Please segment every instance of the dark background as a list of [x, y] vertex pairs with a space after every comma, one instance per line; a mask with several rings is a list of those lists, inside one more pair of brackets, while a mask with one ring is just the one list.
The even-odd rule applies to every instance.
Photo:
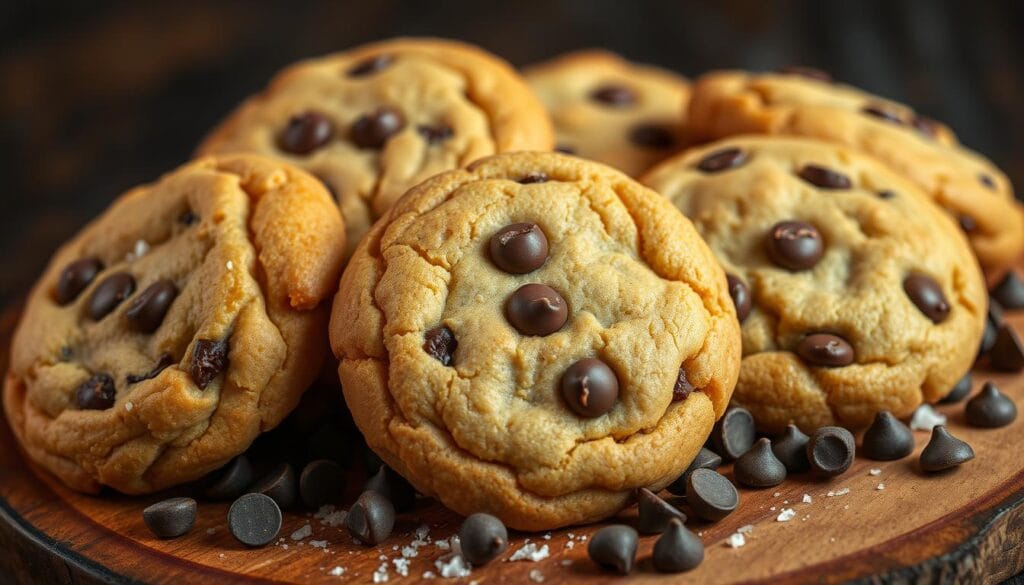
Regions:
[[151, 180], [185, 160], [203, 134], [245, 96], [260, 89], [274, 72], [292, 61], [395, 35], [434, 35], [467, 39], [521, 66], [575, 48], [603, 46], [636, 60], [660, 64], [693, 76], [710, 69], [728, 67], [767, 69], [789, 64], [815, 65], [833, 73], [837, 78], [912, 105], [924, 113], [948, 122], [966, 143], [994, 159], [1024, 190], [1024, 1], [964, 2], [869, 0], [788, 2], [749, 1], [687, 2], [620, 0], [401, 2], [378, 0], [347, 2], [168, 0], [123, 2], [0, 0], [0, 301], [6, 305], [21, 296], [42, 269], [53, 250], [125, 188]]

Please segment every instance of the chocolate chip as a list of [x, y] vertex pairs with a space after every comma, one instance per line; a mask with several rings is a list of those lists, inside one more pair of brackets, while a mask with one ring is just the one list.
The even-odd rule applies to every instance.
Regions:
[[509, 298], [505, 307], [505, 314], [511, 325], [524, 335], [533, 336], [545, 336], [556, 332], [562, 328], [568, 319], [568, 308], [565, 300], [559, 293], [547, 285], [532, 283], [521, 286]]
[[888, 461], [897, 460], [907, 456], [914, 450], [915, 444], [913, 434], [910, 428], [899, 420], [890, 411], [882, 411], [877, 413], [872, 423], [863, 435], [861, 448], [863, 455], [869, 459], [880, 461]]
[[135, 329], [144, 333], [152, 333], [160, 326], [171, 304], [178, 294], [178, 290], [174, 283], [167, 279], [162, 279], [149, 286], [132, 301], [125, 312], [125, 316]]
[[622, 525], [609, 525], [597, 531], [592, 537], [588, 546], [589, 557], [597, 564], [606, 570], [625, 575], [629, 574], [634, 566], [638, 543], [638, 534], [636, 530], [628, 526]]
[[248, 488], [249, 492], [263, 494], [273, 499], [281, 509], [290, 509], [296, 501], [298, 490], [295, 472], [291, 465], [287, 463], [282, 463]]
[[805, 181], [820, 188], [832, 190], [849, 189], [852, 187], [852, 183], [846, 175], [819, 165], [809, 164], [800, 169], [798, 176]]
[[862, 108], [862, 112], [871, 116], [878, 118], [883, 121], [895, 124], [902, 125], [903, 123], [903, 119], [899, 112], [894, 111], [886, 106], [879, 104], [872, 104]]
[[344, 469], [337, 463], [331, 460], [321, 459], [308, 463], [301, 472], [299, 480], [299, 492], [302, 502], [309, 508], [315, 510], [326, 504], [338, 503], [344, 494], [346, 482]]
[[1019, 276], [1015, 270], [1010, 270], [1006, 274], [990, 292], [991, 296], [997, 300], [1001, 307], [1008, 309], [1019, 309], [1024, 308], [1024, 280]]
[[574, 155], [578, 152], [576, 149], [570, 146], [564, 145], [558, 145], [553, 149], [558, 152], [570, 155]]
[[186, 226], [191, 226], [198, 222], [200, 218], [195, 212], [190, 209], [188, 209], [178, 216], [178, 222]]
[[941, 126], [939, 122], [923, 116], [917, 115], [911, 121], [911, 125], [920, 132], [930, 138], [934, 138], [938, 136], [940, 132]]
[[750, 313], [752, 306], [752, 300], [749, 289], [742, 279], [731, 274], [727, 274], [727, 284], [729, 292], [734, 304], [739, 322], [743, 323]]
[[945, 425], [938, 425], [933, 428], [931, 437], [928, 443], [921, 453], [919, 463], [922, 470], [926, 472], [935, 472], [953, 468], [974, 458], [975, 454], [969, 444], [951, 435]]
[[704, 546], [700, 539], [684, 526], [683, 522], [674, 518], [662, 535], [656, 542], [652, 552], [652, 560], [655, 567], [658, 571], [666, 573], [678, 573], [691, 570], [700, 565], [704, 558]]
[[376, 491], [387, 497], [399, 513], [411, 510], [415, 506], [416, 490], [407, 480], [388, 466], [382, 465], [378, 470], [365, 484], [363, 489]]
[[977, 228], [977, 223], [975, 219], [971, 216], [966, 214], [962, 214], [958, 216], [958, 223], [963, 231], [968, 234], [974, 232]]
[[807, 445], [807, 455], [811, 468], [827, 476], [838, 476], [848, 470], [854, 461], [855, 444], [853, 435], [845, 428], [833, 426], [820, 427], [811, 437]]
[[472, 565], [476, 567], [483, 566], [504, 552], [508, 547], [509, 541], [506, 527], [497, 517], [484, 513], [478, 513], [467, 516], [459, 530], [459, 541], [463, 557]]
[[549, 179], [547, 174], [543, 172], [538, 171], [534, 171], [528, 173], [518, 180], [518, 183], [523, 184], [528, 184], [543, 183], [548, 181]]
[[143, 521], [154, 535], [161, 539], [172, 539], [182, 536], [190, 531], [194, 525], [197, 514], [197, 503], [194, 499], [186, 497], [177, 497], [157, 502], [143, 509]]
[[585, 358], [576, 362], [568, 368], [561, 378], [561, 394], [567, 406], [580, 416], [590, 418], [600, 416], [611, 410], [618, 398], [619, 386], [615, 373], [607, 364], [595, 358]]
[[631, 131], [629, 136], [631, 141], [636, 145], [644, 148], [664, 150], [671, 148], [675, 145], [675, 139], [672, 132], [668, 129], [660, 126], [648, 124], [634, 127]]
[[731, 461], [737, 459], [751, 448], [756, 438], [756, 433], [754, 419], [747, 409], [737, 406], [729, 407], [720, 420], [714, 425], [711, 435], [711, 440], [714, 451], [720, 455], [725, 461]]
[[824, 367], [842, 367], [854, 362], [854, 351], [849, 342], [837, 335], [826, 333], [815, 333], [807, 336], [801, 340], [796, 349], [798, 356], [809, 365]]
[[685, 495], [688, 476], [691, 472], [697, 469], [707, 469], [716, 470], [722, 463], [722, 457], [709, 449], [702, 447], [694, 459], [683, 473], [679, 477], [666, 487], [669, 492], [678, 496]]
[[199, 389], [204, 390], [208, 385], [212, 381], [229, 367], [229, 345], [227, 339], [219, 341], [200, 339], [195, 342], [192, 354], [192, 362], [190, 366], [190, 374]]
[[786, 479], [787, 469], [780, 460], [775, 457], [770, 440], [766, 438], [761, 438], [745, 453], [736, 460], [733, 470], [736, 481], [745, 486], [757, 488], [773, 487], [780, 484]]
[[348, 77], [360, 77], [375, 73], [389, 66], [393, 61], [393, 56], [386, 54], [381, 54], [366, 59], [356, 64], [347, 71]]
[[452, 137], [454, 133], [452, 128], [447, 125], [438, 125], [434, 126], [424, 125], [418, 125], [417, 132], [430, 144], [436, 144], [444, 141]]
[[88, 308], [89, 316], [95, 321], [101, 320], [111, 312], [135, 291], [135, 281], [131, 274], [124, 272], [120, 272], [109, 276], [98, 284], [88, 302]]
[[970, 394], [973, 385], [972, 374], [968, 371], [954, 386], [946, 396], [939, 401], [942, 404], [946, 404], [960, 402]]
[[512, 274], [526, 274], [541, 267], [547, 261], [549, 250], [548, 241], [544, 233], [537, 224], [525, 222], [511, 224], [504, 227], [492, 236], [489, 243], [489, 248], [491, 259], [500, 269]]
[[897, 195], [893, 190], [885, 189], [878, 192], [877, 195], [880, 199], [884, 199], [887, 200], [892, 199]]
[[809, 437], [793, 424], [788, 424], [784, 433], [772, 442], [772, 450], [774, 455], [785, 467], [789, 475], [806, 471], [809, 467], [806, 446], [809, 441]]
[[74, 352], [72, 348], [66, 345], [65, 345], [60, 348], [59, 355], [61, 356], [59, 357], [60, 361], [66, 362], [71, 360], [74, 355]]
[[294, 154], [307, 154], [327, 143], [333, 137], [334, 129], [331, 120], [324, 115], [316, 112], [305, 112], [300, 114], [292, 116], [278, 137], [278, 145], [281, 150]]
[[425, 352], [445, 366], [452, 366], [454, 359], [454, 354], [458, 346], [458, 342], [453, 332], [447, 326], [441, 325], [428, 330], [425, 335], [425, 340], [422, 346]]
[[154, 378], [164, 370], [175, 362], [174, 358], [171, 354], [165, 353], [159, 356], [157, 362], [151, 370], [142, 374], [128, 374], [125, 381], [129, 384], [136, 384], [140, 382]]
[[781, 74], [793, 75], [828, 83], [833, 80], [832, 76], [828, 73], [820, 69], [806, 66], [792, 65], [794, 66], [787, 66], [777, 71]]
[[678, 402], [683, 401], [694, 391], [694, 387], [688, 380], [687, 375], [684, 369], [680, 367], [673, 389], [673, 395], [672, 402]]
[[733, 512], [739, 504], [739, 495], [734, 485], [725, 477], [714, 470], [706, 469], [695, 469], [689, 476], [687, 481], [686, 500], [692, 511], [700, 518], [710, 521], [719, 521]]
[[637, 491], [638, 509], [638, 517], [637, 528], [641, 534], [660, 534], [668, 527], [669, 521], [674, 519], [685, 522], [686, 516], [672, 505], [662, 499], [649, 489], [639, 487]]
[[987, 315], [981, 341], [980, 340], [978, 358], [987, 355], [991, 350], [995, 343], [998, 332], [998, 328], [1003, 324], [1002, 315], [1002, 311], [997, 302], [990, 297], [989, 299]]
[[388, 538], [392, 532], [395, 522], [395, 510], [391, 502], [383, 495], [375, 491], [364, 491], [346, 514], [345, 524], [350, 533], [363, 544], [372, 546], [379, 544]]
[[593, 100], [609, 106], [620, 107], [631, 105], [636, 101], [636, 95], [630, 88], [623, 86], [610, 84], [599, 87], [591, 92], [590, 96]]
[[1009, 324], [1004, 323], [998, 327], [994, 342], [988, 353], [990, 364], [997, 370], [1013, 372], [1018, 372], [1024, 369], [1024, 349], [1017, 334]]
[[56, 289], [56, 300], [58, 304], [65, 305], [76, 299], [79, 295], [95, 278], [104, 268], [103, 264], [96, 258], [89, 257], [77, 260], [67, 265], [62, 271], [59, 277]]
[[808, 223], [800, 221], [782, 221], [772, 226], [769, 235], [767, 250], [770, 257], [776, 264], [791, 271], [797, 271], [806, 270], [814, 267], [823, 255], [824, 247], [822, 238], [816, 227]]
[[228, 513], [228, 528], [232, 535], [240, 542], [251, 547], [259, 547], [267, 545], [275, 539], [280, 531], [282, 523], [282, 514], [278, 504], [271, 498], [261, 493], [249, 493], [238, 498], [231, 506]]
[[252, 483], [255, 477], [255, 473], [252, 464], [245, 455], [238, 455], [216, 473], [214, 482], [205, 489], [203, 493], [204, 497], [213, 500], [230, 500], [242, 494]]
[[75, 394], [76, 402], [79, 409], [86, 410], [106, 410], [113, 406], [116, 398], [116, 390], [114, 381], [110, 375], [103, 373], [93, 375], [78, 387]]
[[745, 163], [748, 159], [747, 153], [742, 149], [735, 147], [730, 147], [718, 150], [707, 155], [698, 162], [697, 166], [698, 170], [707, 173], [714, 173], [738, 167]]
[[948, 316], [951, 308], [939, 284], [932, 277], [919, 273], [911, 273], [904, 278], [903, 285], [904, 291], [919, 310], [934, 323], [942, 323]]
[[353, 123], [350, 132], [350, 140], [360, 148], [371, 148], [376, 149], [380, 148], [393, 136], [401, 131], [405, 125], [405, 119], [401, 112], [395, 108], [388, 106], [382, 106], [373, 112], [362, 116]]
[[966, 421], [972, 426], [983, 428], [999, 428], [1010, 424], [1017, 418], [1017, 408], [1013, 400], [999, 390], [991, 381], [987, 381], [978, 394], [966, 403], [965, 408]]
[[984, 186], [990, 190], [995, 191], [997, 190], [997, 186], [995, 181], [992, 176], [986, 173], [980, 173], [978, 176], [979, 182]]

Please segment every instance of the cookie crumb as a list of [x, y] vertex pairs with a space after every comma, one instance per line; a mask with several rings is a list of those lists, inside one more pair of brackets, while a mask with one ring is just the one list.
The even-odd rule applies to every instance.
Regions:
[[909, 425], [912, 430], [931, 431], [936, 426], [946, 424], [947, 420], [946, 416], [938, 412], [928, 404], [923, 404], [914, 411]]
[[743, 534], [738, 532], [729, 536], [726, 542], [728, 546], [735, 549], [742, 547], [746, 544], [746, 540]]
[[776, 520], [779, 522], [787, 522], [796, 516], [796, 512], [790, 508], [784, 508], [781, 513], [777, 516]]
[[528, 543], [514, 552], [512, 556], [507, 560], [510, 562], [525, 560], [536, 562], [549, 557], [550, 553], [548, 545], [546, 544], [539, 548], [533, 543]]

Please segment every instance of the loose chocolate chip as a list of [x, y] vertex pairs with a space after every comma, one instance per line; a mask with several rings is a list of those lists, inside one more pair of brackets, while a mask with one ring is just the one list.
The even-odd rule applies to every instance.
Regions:
[[389, 66], [393, 61], [393, 56], [386, 54], [381, 54], [366, 59], [356, 64], [347, 71], [348, 77], [360, 77], [375, 73]]
[[388, 106], [382, 106], [373, 112], [362, 116], [353, 123], [350, 132], [350, 138], [359, 148], [371, 148], [376, 149], [380, 148], [393, 136], [401, 131], [405, 125], [405, 119], [401, 112], [395, 108]]
[[911, 125], [920, 132], [930, 138], [934, 138], [938, 136], [940, 131], [941, 125], [936, 121], [926, 117], [918, 115], [911, 120]]
[[965, 408], [966, 421], [972, 426], [983, 428], [999, 428], [1010, 424], [1017, 418], [1017, 408], [1013, 400], [999, 390], [991, 381], [987, 381], [978, 394], [966, 403]]
[[528, 184], [543, 183], [549, 180], [548, 176], [545, 172], [535, 171], [533, 172], [529, 172], [517, 181], [521, 184]]
[[772, 226], [769, 235], [767, 250], [770, 257], [776, 264], [791, 271], [797, 271], [806, 270], [814, 267], [823, 255], [824, 247], [822, 238], [816, 227], [808, 223], [799, 221], [782, 221]]
[[946, 404], [960, 402], [969, 395], [973, 385], [972, 373], [968, 371], [957, 383], [950, 391], [948, 394], [939, 401], [942, 404]]
[[809, 441], [809, 437], [793, 424], [788, 424], [783, 434], [772, 443], [772, 450], [774, 455], [785, 467], [789, 475], [806, 471], [809, 467], [806, 446]]
[[1024, 280], [1019, 276], [1015, 270], [1010, 270], [990, 292], [991, 296], [997, 300], [1001, 307], [1008, 309], [1019, 309], [1024, 308]]
[[576, 149], [570, 146], [564, 145], [558, 145], [553, 149], [558, 152], [571, 155], [575, 155], [577, 153]]
[[811, 366], [830, 367], [842, 367], [854, 362], [854, 351], [850, 343], [837, 335], [825, 333], [815, 333], [807, 336], [797, 345], [796, 352], [800, 358]]
[[781, 74], [795, 75], [823, 82], [830, 83], [833, 79], [830, 74], [820, 69], [806, 66], [793, 65], [782, 68], [778, 72]]
[[506, 527], [497, 517], [484, 513], [476, 513], [466, 518], [459, 530], [459, 540], [463, 557], [472, 565], [478, 567], [486, 564], [504, 552], [508, 547], [509, 541]]
[[714, 173], [738, 167], [745, 163], [748, 159], [748, 155], [744, 150], [734, 147], [729, 147], [712, 152], [707, 155], [698, 162], [697, 167], [700, 171], [707, 173]]
[[511, 325], [524, 335], [535, 336], [545, 336], [556, 332], [562, 328], [568, 319], [568, 309], [566, 301], [559, 293], [550, 287], [542, 284], [531, 283], [521, 286], [510, 296], [506, 304], [505, 311], [506, 316]]
[[219, 341], [200, 339], [195, 342], [192, 354], [192, 363], [190, 367], [190, 374], [199, 389], [203, 390], [229, 366], [229, 345], [227, 339]]
[[1003, 324], [1004, 320], [1004, 313], [1002, 305], [1000, 303], [990, 296], [987, 305], [987, 318], [993, 323], [999, 325]]
[[56, 290], [56, 300], [58, 304], [65, 305], [75, 300], [78, 296], [94, 279], [103, 269], [103, 264], [96, 258], [89, 257], [77, 260], [67, 265], [60, 274]]
[[680, 367], [673, 389], [673, 395], [672, 402], [678, 402], [683, 401], [694, 391], [694, 387], [688, 380], [687, 375], [684, 369]]
[[561, 378], [561, 394], [567, 405], [579, 416], [591, 418], [603, 415], [613, 407], [618, 398], [619, 386], [615, 373], [607, 364], [595, 358], [585, 358], [576, 362], [568, 368]]
[[658, 571], [666, 573], [678, 573], [695, 569], [704, 559], [704, 546], [700, 539], [684, 526], [681, 521], [674, 519], [670, 523], [663, 535], [656, 542], [652, 552], [652, 560], [655, 567]]
[[453, 332], [447, 326], [441, 325], [428, 330], [425, 335], [425, 340], [422, 346], [425, 352], [445, 366], [452, 366], [454, 359], [454, 354], [458, 346], [458, 342]]
[[892, 199], [897, 195], [893, 190], [885, 189], [878, 192], [877, 195], [880, 199], [884, 199], [887, 200]]
[[609, 106], [620, 107], [631, 105], [636, 101], [636, 94], [629, 88], [624, 86], [608, 84], [591, 91], [590, 96], [593, 100]]
[[958, 222], [962, 230], [966, 233], [970, 233], [974, 232], [977, 228], [977, 223], [975, 219], [969, 215], [963, 214], [958, 216]]
[[732, 461], [738, 458], [751, 448], [756, 438], [756, 431], [753, 417], [747, 409], [737, 406], [729, 407], [720, 420], [715, 424], [711, 434], [711, 440], [714, 451], [720, 455], [725, 461]]
[[986, 173], [980, 173], [978, 176], [979, 182], [984, 186], [990, 190], [995, 191], [997, 187], [996, 183], [992, 176]]
[[707, 469], [716, 470], [722, 463], [722, 457], [709, 449], [702, 447], [694, 459], [683, 473], [666, 488], [671, 494], [679, 496], [685, 495], [688, 476], [691, 472], [697, 469]]
[[548, 241], [544, 233], [536, 223], [514, 223], [504, 227], [492, 236], [489, 243], [490, 256], [495, 265], [506, 272], [513, 274], [524, 274], [540, 268], [547, 261], [549, 250]]
[[855, 449], [855, 443], [853, 435], [845, 428], [833, 426], [820, 427], [811, 437], [807, 445], [807, 455], [811, 468], [827, 476], [838, 476], [848, 470], [854, 461]]
[[337, 463], [331, 460], [321, 459], [308, 463], [301, 472], [299, 480], [299, 491], [302, 502], [309, 508], [315, 510], [324, 505], [336, 503], [343, 497], [345, 488], [345, 473], [343, 468]]
[[852, 183], [846, 175], [819, 165], [809, 164], [800, 169], [798, 176], [807, 182], [818, 187], [831, 190], [848, 189], [852, 188]]
[[392, 532], [395, 522], [395, 510], [391, 502], [383, 495], [375, 491], [364, 491], [350, 509], [345, 519], [345, 524], [350, 533], [361, 542], [366, 545], [373, 546], [379, 544], [388, 538]]
[[674, 519], [685, 523], [686, 515], [648, 489], [640, 487], [637, 491], [638, 509], [638, 517], [637, 528], [641, 534], [659, 534], [665, 531], [669, 524], [669, 521]]
[[453, 129], [447, 125], [438, 125], [434, 126], [424, 125], [419, 125], [417, 128], [417, 132], [430, 144], [436, 144], [445, 141], [453, 136]]
[[733, 471], [735, 479], [741, 484], [749, 487], [762, 488], [775, 486], [780, 484], [786, 479], [787, 470], [783, 463], [774, 456], [770, 439], [762, 438], [755, 443], [753, 447], [736, 460]]
[[129, 384], [134, 384], [154, 378], [168, 367], [174, 363], [173, 355], [166, 353], [160, 355], [157, 362], [151, 370], [143, 374], [128, 374], [125, 381]]
[[296, 501], [298, 489], [294, 470], [289, 463], [281, 463], [265, 476], [250, 486], [248, 492], [264, 494], [273, 499], [281, 509], [290, 509]]
[[78, 408], [84, 410], [106, 410], [114, 405], [116, 394], [115, 383], [110, 375], [103, 373], [93, 375], [78, 387], [75, 395]]
[[998, 327], [995, 339], [988, 354], [991, 365], [997, 370], [1013, 372], [1018, 372], [1024, 369], [1024, 349], [1017, 334], [1009, 324], [1004, 323]]
[[978, 358], [987, 355], [991, 350], [995, 343], [998, 333], [998, 328], [1003, 325], [1002, 315], [1002, 311], [997, 302], [990, 297], [988, 305], [987, 317], [985, 321], [982, 338], [979, 345], [979, 351]]
[[228, 529], [237, 540], [250, 547], [259, 547], [267, 545], [275, 539], [280, 531], [282, 523], [282, 514], [278, 504], [271, 498], [261, 493], [249, 493], [238, 498], [231, 506], [228, 513]]
[[316, 112], [304, 112], [290, 118], [287, 125], [278, 136], [278, 145], [281, 150], [294, 154], [307, 154], [327, 143], [335, 133], [331, 120], [324, 115]]
[[932, 277], [919, 273], [911, 273], [904, 278], [903, 285], [904, 291], [919, 310], [934, 323], [942, 323], [948, 316], [951, 308], [939, 284]]
[[731, 274], [727, 274], [727, 284], [729, 292], [734, 304], [739, 322], [743, 323], [750, 313], [752, 306], [752, 301], [749, 289], [742, 279]]
[[671, 131], [663, 127], [655, 125], [640, 125], [633, 128], [630, 133], [630, 140], [636, 145], [643, 148], [656, 149], [663, 150], [671, 148], [675, 145], [675, 139]]
[[149, 286], [132, 301], [125, 312], [125, 316], [135, 329], [144, 333], [152, 333], [160, 326], [171, 304], [178, 294], [178, 290], [174, 283], [167, 279], [162, 279]]
[[588, 547], [588, 554], [593, 561], [604, 569], [624, 575], [629, 574], [634, 566], [636, 553], [638, 546], [638, 534], [636, 530], [628, 526], [622, 525], [609, 525], [597, 531], [590, 540]]
[[862, 108], [862, 112], [869, 115], [890, 123], [901, 125], [903, 124], [903, 118], [899, 113], [881, 104], [872, 104]]
[[913, 434], [910, 428], [899, 420], [890, 411], [882, 411], [877, 413], [872, 423], [863, 435], [861, 449], [866, 458], [878, 461], [888, 461], [897, 460], [907, 456], [913, 451], [915, 444]]
[[111, 312], [135, 291], [135, 281], [131, 274], [125, 272], [121, 272], [109, 276], [98, 284], [89, 300], [88, 307], [89, 316], [95, 321], [101, 320]]
[[155, 503], [143, 509], [143, 521], [154, 535], [161, 539], [172, 539], [182, 536], [190, 531], [194, 525], [196, 519], [197, 503], [194, 499], [185, 497], [177, 497]]
[[195, 212], [189, 209], [184, 212], [178, 217], [178, 222], [186, 226], [191, 226], [198, 222], [200, 218]]
[[213, 483], [204, 490], [203, 496], [212, 500], [230, 500], [242, 494], [252, 483], [255, 476], [252, 464], [245, 455], [239, 455], [232, 460], [218, 472]]
[[922, 470], [926, 472], [934, 472], [941, 471], [955, 467], [974, 458], [975, 454], [969, 444], [951, 435], [944, 425], [938, 425], [933, 428], [931, 437], [928, 443], [921, 453], [919, 463]]
[[376, 491], [387, 497], [399, 513], [411, 510], [415, 506], [416, 490], [408, 481], [388, 466], [382, 465], [378, 470], [365, 484], [363, 489]]
[[719, 521], [733, 512], [739, 504], [739, 495], [734, 485], [725, 477], [714, 470], [706, 469], [695, 469], [689, 476], [687, 481], [686, 500], [692, 511], [700, 518], [710, 521]]

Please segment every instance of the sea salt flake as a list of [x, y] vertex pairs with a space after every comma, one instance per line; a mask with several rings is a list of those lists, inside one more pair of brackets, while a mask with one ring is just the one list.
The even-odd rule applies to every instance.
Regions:
[[753, 531], [755, 527], [751, 524], [747, 524], [737, 529], [737, 532], [741, 534], [747, 534]]
[[134, 408], [134, 404], [130, 401], [126, 401], [124, 407], [127, 412], [131, 412]]
[[537, 569], [530, 570], [529, 576], [532, 581], [539, 583], [543, 582], [545, 578], [541, 571]]
[[316, 548], [322, 548], [326, 549], [328, 542], [327, 540], [311, 540], [309, 544]]
[[802, 503], [804, 503], [809, 504], [813, 502], [812, 496], [809, 496], [811, 495], [805, 493], [802, 499]]
[[884, 483], [880, 483], [876, 486], [876, 490], [880, 491], [884, 490], [886, 486], [885, 485]]
[[384, 583], [388, 582], [389, 578], [388, 571], [388, 567], [387, 563], [382, 563], [378, 568], [372, 575], [373, 583]]
[[727, 540], [727, 545], [734, 549], [742, 547], [746, 544], [746, 540], [743, 534], [738, 532], [731, 535]]
[[777, 498], [778, 497], [781, 495], [781, 492], [774, 492], [773, 497]]
[[913, 430], [930, 431], [936, 426], [946, 424], [947, 420], [946, 416], [936, 411], [929, 404], [921, 404], [914, 412], [911, 418], [910, 427]]
[[781, 512], [776, 519], [779, 522], [788, 522], [796, 516], [796, 512], [790, 508], [784, 508]]
[[233, 261], [229, 260], [226, 263], [226, 267], [228, 271], [233, 270], [234, 266], [234, 265]]
[[392, 564], [393, 564], [397, 573], [402, 576], [408, 576], [409, 570], [410, 561], [405, 558], [397, 558], [392, 560]]
[[427, 580], [434, 579], [436, 575], [435, 574], [434, 572], [428, 570], [428, 571], [423, 572], [421, 576], [423, 580]]
[[552, 539], [552, 535], [550, 532], [545, 534], [544, 533], [543, 538], [545, 540], [550, 540]]
[[451, 550], [451, 544], [449, 539], [441, 539], [434, 542], [436, 547], [442, 550]]
[[471, 570], [469, 565], [461, 555], [452, 554], [441, 557], [435, 561], [435, 566], [438, 570], [440, 575], [445, 578], [452, 578], [465, 577], [470, 574]]
[[291, 539], [294, 541], [299, 541], [305, 538], [312, 536], [312, 530], [311, 525], [307, 523], [300, 528], [294, 531], [291, 535]]
[[873, 468], [869, 470], [869, 475], [873, 476], [877, 476], [881, 474], [881, 469], [875, 468]]
[[131, 262], [141, 258], [147, 254], [150, 250], [150, 245], [144, 240], [139, 239], [135, 242], [133, 249], [126, 254], [126, 261]]
[[512, 556], [508, 560], [512, 562], [523, 560], [527, 560], [535, 562], [542, 560], [550, 556], [549, 546], [545, 544], [539, 549], [535, 543], [528, 543], [514, 552]]
[[412, 546], [406, 546], [401, 549], [401, 554], [403, 558], [413, 558], [418, 556], [418, 551], [416, 547]]
[[572, 565], [574, 561], [572, 560], [574, 559], [564, 559], [560, 561], [560, 565], [567, 567]]
[[565, 543], [565, 547], [568, 549], [573, 549], [576, 543], [573, 541], [568, 541]]
[[207, 529], [206, 532], [207, 535], [212, 535], [216, 533], [217, 531], [216, 527], [212, 527]]
[[846, 495], [850, 493], [850, 488], [845, 487], [835, 491], [830, 491], [825, 495], [828, 497], [837, 497]]
[[333, 576], [342, 576], [346, 569], [340, 566], [336, 566], [328, 572], [328, 575]]

